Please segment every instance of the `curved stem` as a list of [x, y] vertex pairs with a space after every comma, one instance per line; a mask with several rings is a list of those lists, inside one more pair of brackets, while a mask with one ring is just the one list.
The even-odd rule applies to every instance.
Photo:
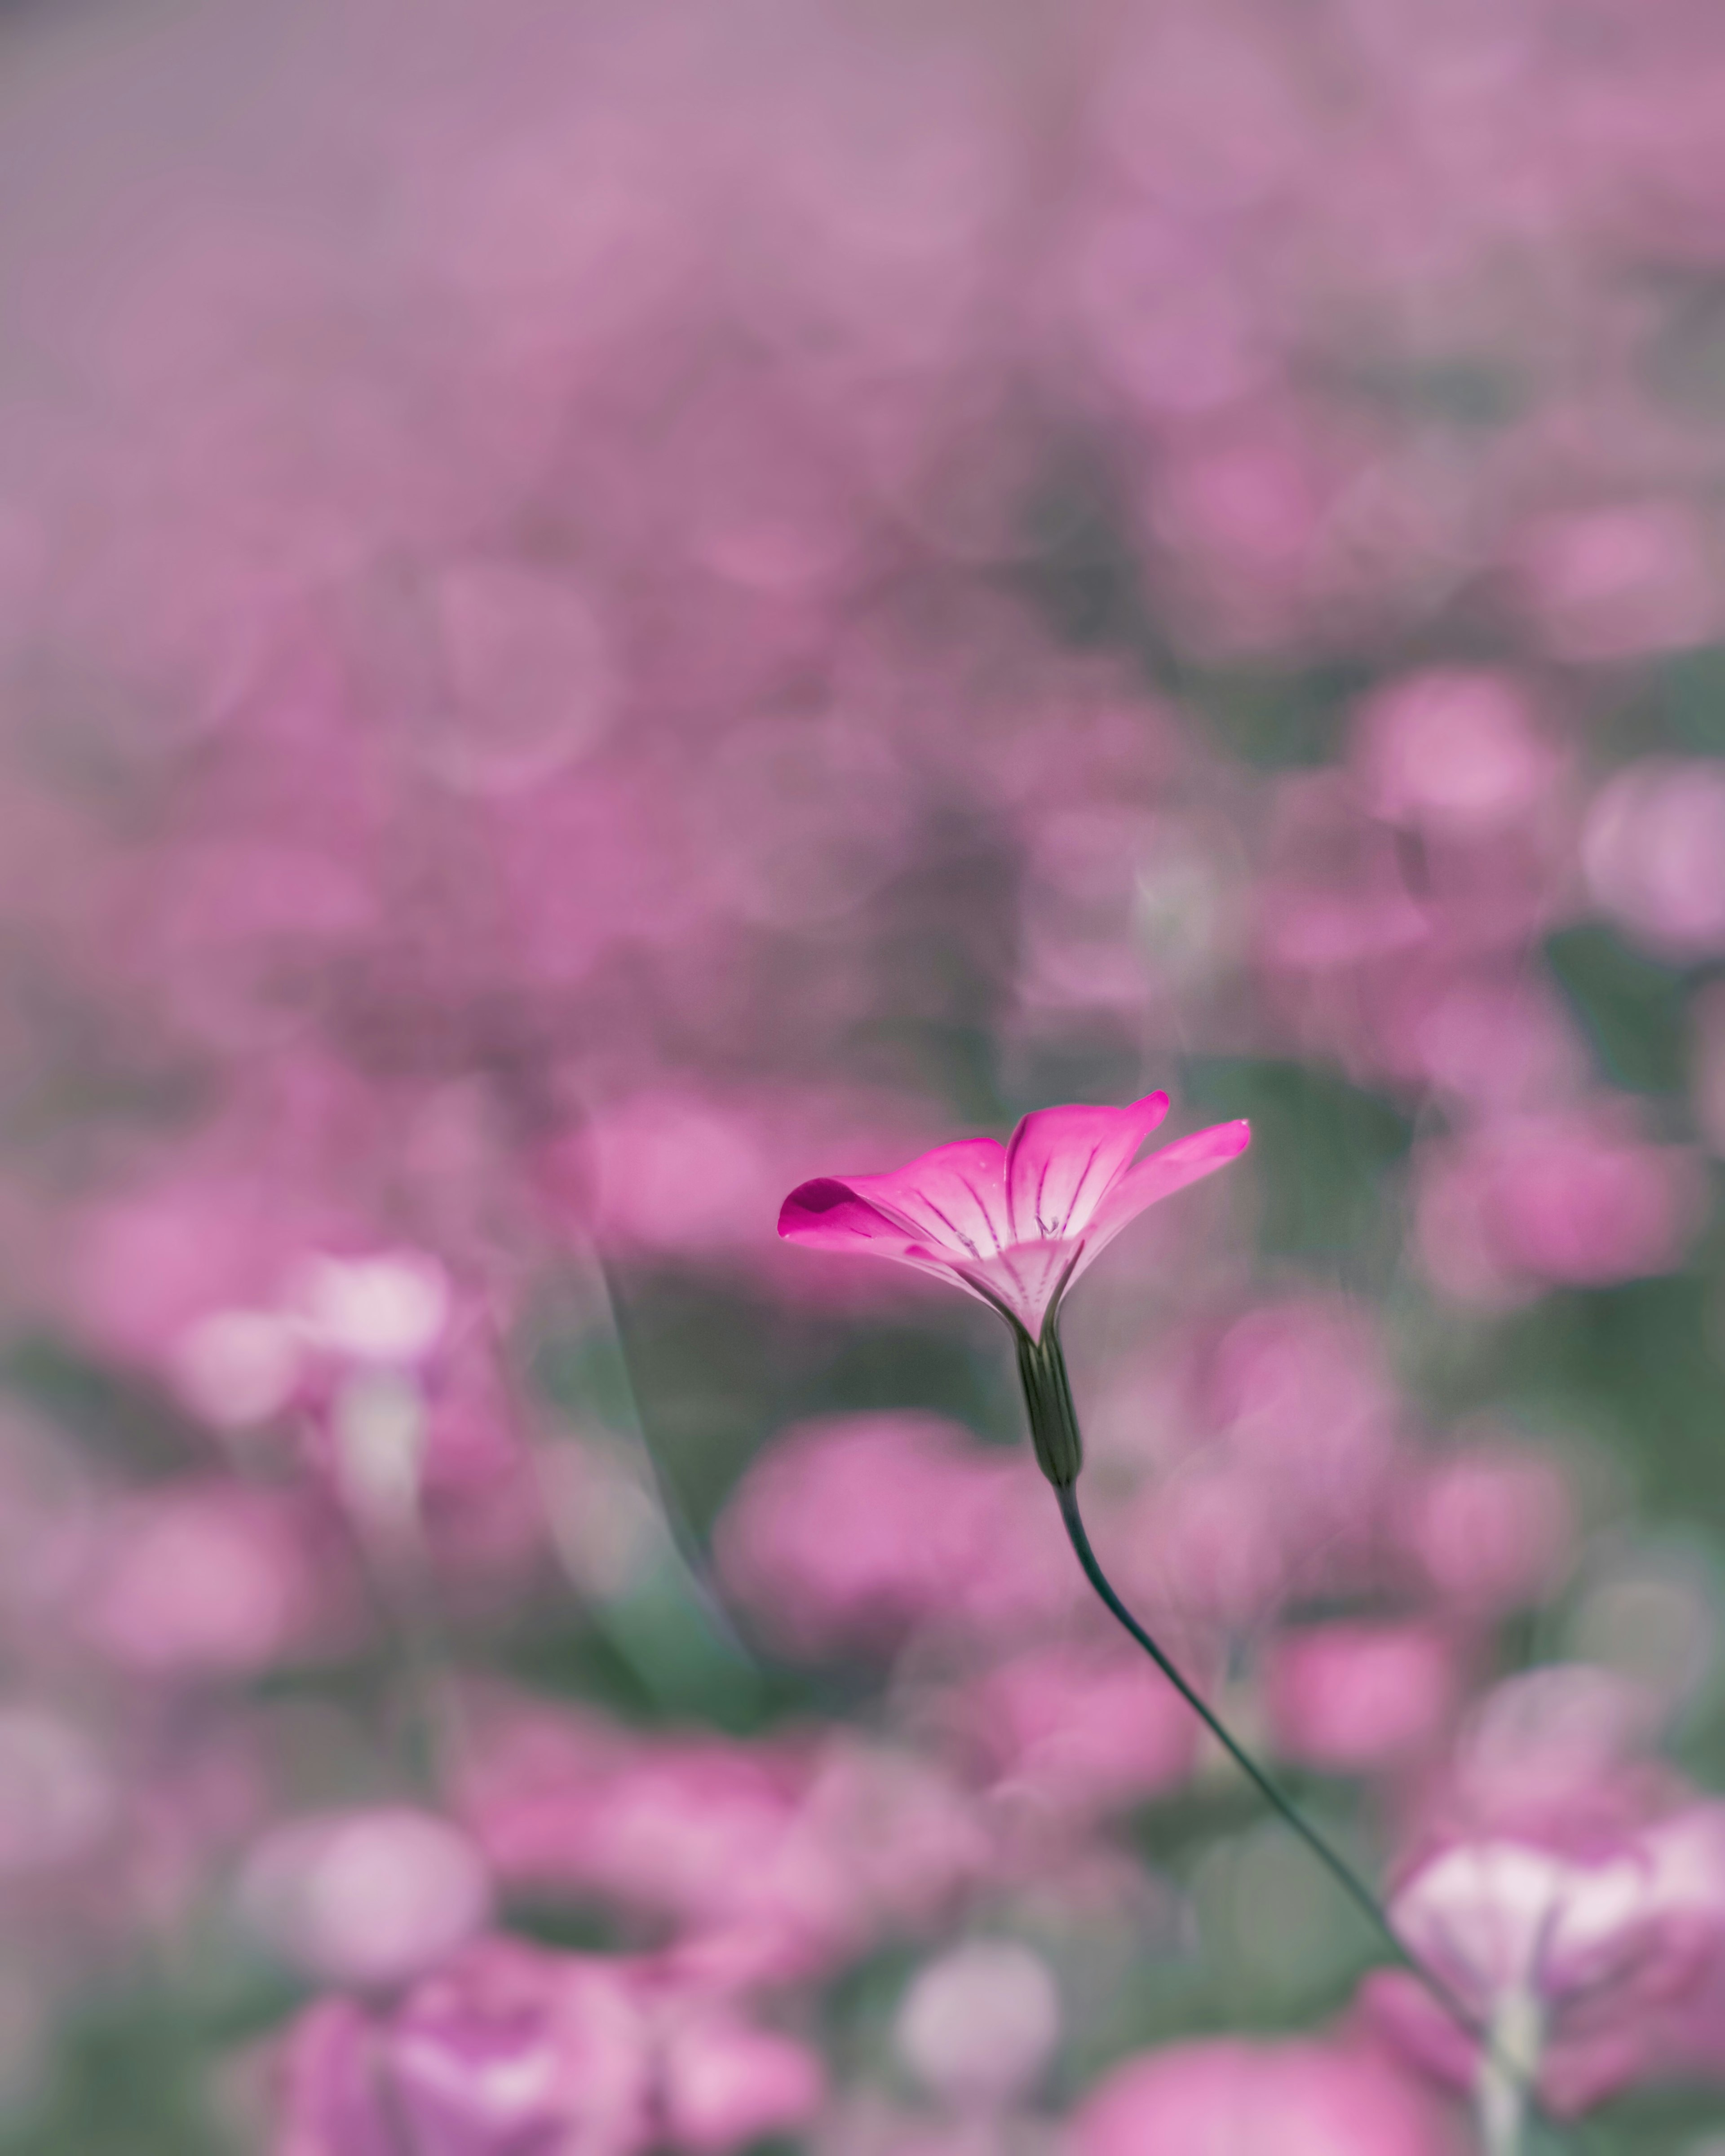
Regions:
[[1376, 1895], [1251, 1757], [1157, 1643], [1121, 1601], [1096, 1558], [1081, 1515], [1076, 1487], [1068, 1485], [1056, 1492], [1070, 1539], [1088, 1580], [1105, 1605], [1146, 1652], [1280, 1817], [1298, 1835], [1363, 1915], [1399, 1963], [1415, 1975], [1473, 2037], [1485, 2041], [1487, 2030], [1450, 1987], [1410, 1953], [1394, 1930]]
[[1414, 1976], [1467, 2035], [1481, 2046], [1485, 2071], [1504, 2092], [1512, 2092], [1517, 2123], [1528, 2110], [1543, 2120], [1526, 2061], [1503, 2042], [1501, 2031], [1485, 2024], [1446, 1982], [1409, 1949], [1395, 1931], [1376, 1895], [1243, 1747], [1120, 1599], [1096, 1558], [1081, 1515], [1076, 1486], [1056, 1485], [1056, 1495], [1070, 1539], [1087, 1579], [1106, 1607], [1148, 1656], [1277, 1815], [1301, 1838], [1369, 1922], [1397, 1963]]

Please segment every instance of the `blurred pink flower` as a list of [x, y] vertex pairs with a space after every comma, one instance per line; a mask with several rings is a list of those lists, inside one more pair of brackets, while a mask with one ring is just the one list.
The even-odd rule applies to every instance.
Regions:
[[420, 1250], [404, 1249], [345, 1256], [314, 1252], [297, 1265], [286, 1284], [286, 1311], [310, 1349], [341, 1364], [409, 1369], [428, 1360], [445, 1337], [450, 1317], [451, 1287], [444, 1269], [435, 1258]]
[[819, 1249], [875, 1254], [952, 1281], [1037, 1339], [1070, 1283], [1143, 1209], [1222, 1167], [1245, 1150], [1250, 1133], [1242, 1121], [1193, 1133], [1133, 1166], [1139, 1147], [1168, 1111], [1167, 1096], [1155, 1093], [1125, 1109], [1076, 1105], [1038, 1111], [1022, 1118], [1007, 1147], [991, 1138], [963, 1139], [938, 1147], [895, 1172], [804, 1183], [787, 1198], [779, 1219], [780, 1235]]
[[1716, 2084], [1725, 2076], [1725, 2056], [1721, 2040], [1725, 2031], [1725, 1804], [1708, 1801], [1690, 1804], [1659, 1821], [1644, 1837], [1653, 1863], [1655, 1897], [1692, 1939], [1701, 1966], [1698, 1977], [1679, 1986], [1667, 2002], [1648, 2015], [1646, 2026], [1647, 2071]]
[[1545, 1286], [1593, 1286], [1667, 1272], [1679, 1265], [1705, 1203], [1687, 1149], [1646, 1142], [1627, 1116], [1608, 1108], [1498, 1122], [1430, 1147], [1416, 1181], [1416, 1233], [1426, 1270], [1445, 1292], [1490, 1307], [1522, 1301]]
[[471, 1758], [460, 1811], [500, 1881], [597, 1897], [655, 1938], [670, 1931], [682, 1961], [720, 1981], [757, 1982], [803, 1974], [855, 1953], [878, 1935], [923, 1928], [994, 1864], [993, 1845], [975, 1801], [949, 1777], [910, 1755], [842, 1738], [747, 1743], [716, 1738], [630, 1739], [593, 1719], [503, 1715]]
[[1341, 1294], [1287, 1293], [1260, 1301], [1233, 1320], [1203, 1351], [1195, 1384], [1200, 1414], [1218, 1438], [1255, 1469], [1272, 1477], [1284, 1474], [1295, 1496], [1322, 1511], [1351, 1508], [1363, 1483], [1373, 1482], [1389, 1461], [1404, 1409], [1391, 1377], [1378, 1322], [1368, 1305]]
[[238, 1889], [240, 1905], [251, 1924], [295, 1969], [318, 1982], [361, 1987], [392, 1986], [424, 1974], [480, 1929], [489, 1912], [490, 1891], [485, 1867], [470, 1840], [457, 1827], [432, 1814], [394, 1807], [298, 1820], [275, 1830], [259, 1844], [246, 1861]]
[[104, 1657], [138, 1676], [234, 1679], [250, 1676], [323, 1635], [345, 1601], [345, 1567], [328, 1563], [310, 1513], [295, 1496], [210, 1477], [161, 1487], [118, 1506], [89, 1551], [89, 1572], [71, 1620], [77, 1634]]
[[[546, 1159], [561, 1212], [594, 1219], [608, 1244], [684, 1256], [752, 1251], [786, 1181], [804, 1163], [834, 1146], [896, 1136], [913, 1139], [923, 1120], [897, 1099], [834, 1091], [795, 1092], [757, 1085], [730, 1093], [660, 1083], [605, 1104]], [[577, 1178], [592, 1186], [585, 1202], [572, 1205], [567, 1199]]]
[[87, 1866], [121, 1824], [122, 1791], [114, 1765], [85, 1727], [50, 1707], [16, 1701], [0, 1709], [0, 1879], [10, 1880], [69, 1865]]
[[695, 2156], [722, 2156], [771, 2137], [795, 2133], [817, 2113], [826, 2095], [826, 2076], [819, 2056], [805, 2045], [780, 2032], [757, 2026], [724, 2006], [680, 2011], [674, 2006], [659, 2041], [657, 2066], [660, 2106], [669, 2143]]
[[295, 1265], [311, 1251], [344, 1247], [352, 1240], [352, 1218], [302, 1176], [275, 1176], [253, 1161], [239, 1170], [183, 1159], [166, 1166], [149, 1179], [80, 1210], [69, 1224], [64, 1296], [81, 1334], [98, 1348], [162, 1371], [197, 1409], [236, 1420], [261, 1419], [280, 1407], [299, 1378], [300, 1345], [278, 1306]]
[[895, 2031], [896, 2048], [923, 2086], [958, 2112], [985, 2114], [1002, 2109], [1029, 2093], [1044, 2074], [1060, 2043], [1061, 2017], [1059, 1994], [1047, 1964], [1027, 1946], [1014, 1940], [978, 1938], [962, 1943], [923, 1967], [907, 1989], [898, 2011]]
[[[1461, 1842], [1437, 1851], [1403, 1882], [1390, 1907], [1396, 1931], [1532, 2073], [1543, 2102], [1563, 2115], [1590, 2108], [1646, 2070], [1651, 2025], [1702, 1974], [1725, 1935], [1725, 1876], [1717, 1865], [1661, 1860], [1671, 1824], [1574, 1853], [1548, 1844], [1507, 1839]], [[1400, 1970], [1378, 1970], [1367, 1979], [1364, 1995], [1374, 2017], [1414, 2061], [1457, 2087], [1471, 2087], [1480, 2071], [1479, 2046], [1413, 1977]]]
[[1666, 1707], [1658, 1697], [1621, 1673], [1584, 1663], [1551, 1663], [1506, 1677], [1473, 1702], [1456, 1743], [1448, 1773], [1430, 1795], [1434, 1832], [1440, 1840], [1506, 1836], [1562, 1844], [1620, 1840], [1670, 1801], [1670, 1776], [1651, 1753]]
[[1586, 661], [1632, 658], [1706, 643], [1718, 631], [1721, 616], [1715, 542], [1686, 502], [1671, 499], [1624, 502], [1538, 520], [1519, 538], [1512, 562], [1512, 580], [1545, 647], [1562, 659]]
[[1197, 1758], [1200, 1729], [1184, 1702], [1135, 1655], [1110, 1648], [1098, 1652], [1058, 1644], [1017, 1654], [978, 1679], [948, 1710], [961, 1731], [978, 1745], [1003, 1786], [1033, 1793], [1045, 1802], [1080, 1813], [1129, 1806], [1183, 1784]]
[[1315, 2041], [1257, 2045], [1229, 2039], [1182, 2043], [1129, 2061], [1112, 2071], [1079, 2107], [1070, 2128], [1072, 2156], [1141, 2156], [1148, 2150], [1204, 2151], [1206, 2156], [1454, 2156], [1455, 2145], [1437, 2107], [1372, 2052]]
[[286, 2049], [275, 2156], [511, 2156], [541, 2145], [573, 2156], [629, 2156], [651, 2145], [652, 2062], [646, 2019], [635, 1989], [622, 1965], [539, 1951], [492, 1938], [479, 1942], [386, 2014], [336, 2000], [314, 2005], [293, 2028]]
[[1045, 1620], [1070, 1604], [1077, 1595], [1058, 1528], [1018, 1471], [1011, 1455], [982, 1446], [960, 1426], [924, 1414], [835, 1416], [796, 1426], [774, 1440], [752, 1462], [716, 1525], [714, 1544], [721, 1581], [771, 1636], [803, 1656], [896, 1649], [915, 1628], [943, 1620], [990, 1630], [1004, 1623]]
[[1333, 1529], [1322, 1528], [1316, 1547], [1307, 1531], [1312, 1516], [1291, 1513], [1283, 1505], [1284, 1477], [1266, 1476], [1236, 1458], [1199, 1460], [1145, 1491], [1129, 1512], [1130, 1532], [1119, 1537], [1119, 1555], [1107, 1558], [1108, 1569], [1133, 1597], [1148, 1605], [1239, 1633], [1262, 1623], [1333, 1546]]
[[1372, 694], [1357, 715], [1350, 761], [1373, 812], [1390, 823], [1409, 825], [1435, 842], [1466, 841], [1496, 832], [1543, 810], [1565, 763], [1562, 752], [1540, 726], [1529, 690], [1512, 676], [1480, 670], [1436, 669], [1397, 678]]
[[1630, 937], [1666, 958], [1680, 963], [1725, 951], [1725, 769], [1717, 762], [1654, 757], [1635, 761], [1616, 772], [1599, 790], [1590, 806], [1582, 839], [1582, 861], [1594, 902]]
[[1441, 1742], [1461, 1704], [1464, 1676], [1455, 1644], [1442, 1630], [1427, 1624], [1373, 1625], [1340, 1622], [1282, 1631], [1266, 1650], [1262, 1681], [1272, 1739], [1281, 1755], [1331, 1772], [1362, 1773], [1395, 1766], [1433, 1750]]
[[1475, 964], [1440, 962], [1433, 968], [1412, 966], [1384, 983], [1383, 993], [1369, 1014], [1370, 1055], [1393, 1077], [1432, 1087], [1440, 1097], [1471, 1116], [1481, 1117], [1539, 1110], [1572, 1099], [1583, 1091], [1588, 1074], [1587, 1048], [1554, 992], [1527, 974], [1518, 953], [1489, 970]]
[[1286, 1595], [1358, 1583], [1370, 1568], [1380, 1519], [1400, 1462], [1399, 1425], [1406, 1412], [1391, 1380], [1376, 1324], [1367, 1306], [1342, 1296], [1289, 1294], [1266, 1300], [1194, 1339], [1183, 1383], [1187, 1414], [1201, 1439], [1172, 1470], [1147, 1482], [1131, 1507], [1132, 1526], [1110, 1563], [1141, 1600], [1236, 1628], [1263, 1621]]
[[1399, 1504], [1401, 1537], [1430, 1584], [1443, 1599], [1464, 1613], [1490, 1616], [1543, 1599], [1559, 1584], [1573, 1558], [1577, 1527], [1574, 1498], [1558, 1460], [1522, 1444], [1478, 1440], [1420, 1460], [1403, 1481]]

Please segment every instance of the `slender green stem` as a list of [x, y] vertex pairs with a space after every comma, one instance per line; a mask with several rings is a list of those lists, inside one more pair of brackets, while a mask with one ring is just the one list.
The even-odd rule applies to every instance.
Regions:
[[1121, 1601], [1096, 1558], [1081, 1516], [1076, 1487], [1067, 1486], [1056, 1492], [1071, 1544], [1088, 1580], [1105, 1605], [1153, 1660], [1233, 1760], [1283, 1820], [1297, 1834], [1368, 1920], [1397, 1960], [1417, 1976], [1473, 2036], [1481, 2039], [1486, 2033], [1477, 2018], [1442, 1979], [1425, 1968], [1402, 1943], [1373, 1892], [1240, 1744], [1163, 1650]]
[[1246, 1778], [1308, 1848], [1367, 1921], [1395, 1962], [1409, 1971], [1468, 2035], [1480, 2044], [1486, 2071], [1534, 2109], [1527, 2061], [1512, 2051], [1448, 1983], [1404, 1943], [1375, 1893], [1246, 1750], [1119, 1598], [1099, 1563], [1082, 1520], [1076, 1485], [1082, 1464], [1081, 1438], [1058, 1332], [1056, 1309], [1050, 1309], [1039, 1338], [1033, 1338], [1013, 1319], [1020, 1377], [1037, 1461], [1055, 1491], [1070, 1540], [1087, 1579], [1103, 1604], [1149, 1656]]
[[1530, 2109], [1542, 2118], [1523, 2046], [1505, 2045], [1497, 2029], [1486, 2025], [1451, 1986], [1404, 1944], [1374, 1893], [1241, 1745], [1119, 1598], [1096, 1558], [1081, 1517], [1075, 1486], [1057, 1486], [1056, 1494], [1068, 1535], [1086, 1578], [1105, 1606], [1144, 1650], [1281, 1819], [1301, 1839], [1371, 1925], [1395, 1961], [1412, 1974], [1467, 2035], [1481, 2046], [1483, 2070], [1505, 2099], [1513, 2102], [1517, 2122]]

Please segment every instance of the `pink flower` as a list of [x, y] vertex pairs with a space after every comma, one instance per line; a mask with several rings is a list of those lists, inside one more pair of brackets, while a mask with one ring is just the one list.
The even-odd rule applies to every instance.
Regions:
[[1081, 1812], [1123, 1807], [1178, 1786], [1190, 1775], [1198, 1752], [1199, 1726], [1185, 1705], [1138, 1655], [1111, 1645], [1101, 1653], [1060, 1644], [1012, 1657], [978, 1681], [956, 1709], [961, 1731], [973, 1737], [1005, 1783], [1063, 1808]]
[[240, 1902], [249, 1921], [287, 1963], [328, 1983], [362, 1986], [395, 1984], [430, 1969], [480, 1929], [489, 1911], [489, 1881], [476, 1849], [459, 1829], [434, 1815], [398, 1806], [298, 1820], [268, 1835], [248, 1860], [239, 1886]]
[[1283, 2156], [1439, 2156], [1452, 2146], [1432, 2107], [1378, 2056], [1317, 2041], [1263, 2044], [1221, 2040], [1182, 2044], [1127, 2061], [1106, 2078], [1075, 2116], [1070, 2156], [1138, 2156], [1141, 2150], [1204, 2151], [1205, 2156], [1258, 2156], [1271, 2149]]
[[1570, 662], [1618, 660], [1704, 644], [1717, 631], [1717, 576], [1712, 562], [1713, 536], [1684, 502], [1658, 499], [1604, 505], [1579, 513], [1542, 518], [1521, 536], [1511, 571], [1524, 607], [1547, 649]]
[[1414, 827], [1435, 841], [1477, 839], [1532, 818], [1549, 799], [1563, 767], [1561, 754], [1540, 730], [1529, 692], [1513, 677], [1479, 670], [1433, 669], [1398, 678], [1371, 696], [1358, 713], [1351, 762], [1373, 812], [1391, 823]]
[[507, 1885], [595, 1896], [631, 1922], [661, 1936], [670, 1928], [682, 1963], [730, 1982], [800, 1975], [853, 1955], [884, 1932], [922, 1929], [989, 1870], [995, 1852], [979, 1810], [957, 1783], [910, 1754], [844, 1741], [746, 1743], [716, 1737], [632, 1740], [596, 1720], [504, 1713], [475, 1749], [462, 1811], [495, 1876]]
[[325, 1630], [343, 1575], [326, 1565], [311, 1514], [289, 1494], [201, 1476], [167, 1484], [120, 1503], [94, 1538], [78, 1608], [70, 1614], [74, 1632], [101, 1656], [136, 1677], [241, 1678], [255, 1673]]
[[[1076, 1589], [1058, 1531], [1004, 1453], [980, 1445], [960, 1426], [932, 1415], [906, 1413], [826, 1417], [788, 1430], [753, 1461], [717, 1524], [714, 1543], [722, 1583], [778, 1643], [810, 1660], [849, 1650], [895, 1650], [918, 1628], [937, 1622], [997, 1632], [1003, 1621], [1045, 1621], [1069, 1605]], [[835, 1518], [847, 1523], [841, 1537], [831, 1532]]]
[[922, 1969], [906, 1991], [896, 2020], [896, 2049], [921, 2082], [957, 2112], [984, 2114], [1002, 2110], [1024, 2097], [1040, 2079], [1058, 2047], [1060, 2032], [1060, 2003], [1050, 1971], [1040, 1957], [1015, 1940], [978, 1938], [959, 1945]]
[[1590, 892], [1599, 906], [1630, 938], [1661, 957], [1679, 963], [1717, 954], [1725, 947], [1725, 773], [1714, 760], [1648, 757], [1623, 767], [1600, 788], [1589, 811], [1582, 840], [1582, 863]]
[[811, 1180], [792, 1192], [780, 1213], [779, 1235], [819, 1249], [870, 1252], [953, 1281], [1039, 1340], [1070, 1284], [1130, 1221], [1151, 1204], [1213, 1172], [1245, 1150], [1250, 1133], [1243, 1120], [1200, 1130], [1133, 1165], [1138, 1149], [1168, 1111], [1168, 1096], [1157, 1092], [1123, 1109], [1076, 1104], [1038, 1111], [1022, 1118], [1007, 1146], [984, 1137], [947, 1142], [891, 1173]]
[[819, 2108], [826, 2092], [824, 2072], [817, 2055], [790, 2036], [748, 2023], [726, 2010], [711, 2009], [678, 2019], [662, 2041], [659, 2065], [661, 2103], [672, 2146], [700, 2156], [716, 2156], [803, 2127]]
[[[1459, 1843], [1439, 1852], [1409, 1879], [1391, 1906], [1394, 1924], [1413, 1951], [1496, 2033], [1506, 2053], [1521, 2062], [1549, 2107], [1568, 2115], [1592, 2107], [1639, 2076], [1654, 2022], [1698, 1979], [1719, 1933], [1719, 1888], [1712, 1871], [1665, 1857], [1668, 1830], [1656, 1828], [1584, 1855], [1512, 1838]], [[1477, 2045], [1414, 1979], [1401, 1971], [1378, 1970], [1368, 1980], [1365, 1996], [1376, 2018], [1411, 2058], [1452, 2086], [1470, 2087], [1481, 2071]]]
[[1437, 1628], [1423, 1624], [1373, 1625], [1338, 1622], [1283, 1633], [1271, 1649], [1266, 1672], [1268, 1712], [1278, 1748], [1286, 1757], [1343, 1773], [1366, 1771], [1398, 1763], [1431, 1747], [1453, 1718], [1460, 1702], [1461, 1677], [1455, 1647]]
[[376, 2018], [355, 2005], [326, 2001], [308, 2010], [290, 2038], [278, 2156], [510, 2156], [529, 2148], [556, 2148], [569, 2156], [629, 2156], [651, 2142], [652, 2062], [646, 2017], [627, 1972], [619, 1964], [547, 1954], [495, 1938], [478, 1943], [444, 1971], [418, 1985], [395, 2012]]
[[1527, 1446], [1488, 1438], [1453, 1447], [1399, 1485], [1400, 1536], [1409, 1553], [1436, 1592], [1467, 1613], [1493, 1614], [1543, 1599], [1560, 1583], [1573, 1558], [1577, 1526], [1574, 1501], [1558, 1461]]
[[1697, 1186], [1694, 1157], [1686, 1148], [1647, 1142], [1630, 1118], [1609, 1104], [1597, 1109], [1503, 1120], [1431, 1147], [1416, 1178], [1416, 1230], [1425, 1270], [1446, 1294], [1486, 1307], [1513, 1305], [1548, 1286], [1594, 1286], [1668, 1272], [1679, 1265], [1705, 1201]]

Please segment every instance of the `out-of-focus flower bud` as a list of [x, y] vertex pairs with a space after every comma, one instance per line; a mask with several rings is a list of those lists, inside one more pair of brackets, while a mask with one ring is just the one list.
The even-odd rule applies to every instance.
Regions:
[[924, 2086], [956, 2108], [999, 2108], [1030, 2093], [1045, 2071], [1060, 2041], [1061, 2009], [1048, 1965], [1026, 1947], [1007, 1940], [978, 1940], [957, 1948], [920, 1971], [905, 1995], [896, 2024], [896, 2041], [901, 2054]]
[[249, 1922], [284, 1958], [316, 1981], [361, 1987], [391, 1986], [424, 1974], [481, 1928], [490, 1900], [485, 1869], [472, 1841], [455, 1826], [432, 1815], [397, 1808], [306, 1819], [278, 1830], [253, 1851], [238, 1887], [240, 1906]]
[[1594, 902], [1631, 938], [1664, 957], [1681, 963], [1725, 951], [1725, 765], [1712, 761], [1647, 757], [1625, 766], [1603, 785], [1589, 808], [1582, 840], [1582, 861]]

